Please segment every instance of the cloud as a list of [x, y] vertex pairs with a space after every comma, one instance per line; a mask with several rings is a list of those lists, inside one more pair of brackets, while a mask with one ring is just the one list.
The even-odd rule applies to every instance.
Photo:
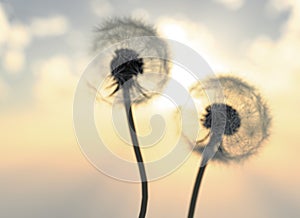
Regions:
[[59, 35], [65, 34], [69, 29], [69, 23], [66, 17], [65, 17], [61, 15], [50, 16], [52, 17], [42, 18], [33, 18], [31, 22], [30, 28], [33, 35], [37, 37], [60, 36]]
[[47, 107], [51, 107], [52, 102], [56, 104], [63, 103], [69, 103], [72, 101], [75, 88], [77, 83], [78, 77], [73, 72], [77, 70], [76, 65], [72, 64], [77, 61], [73, 61], [68, 57], [64, 55], [56, 55], [47, 59], [41, 60], [34, 63], [32, 67], [32, 70], [37, 79], [33, 92], [38, 102]]
[[7, 73], [15, 74], [21, 72], [24, 68], [26, 64], [26, 59], [25, 48], [29, 46], [32, 41], [32, 36], [39, 37], [43, 37], [56, 36], [64, 34], [68, 31], [69, 27], [68, 20], [63, 16], [58, 15], [46, 18], [33, 18], [30, 25], [26, 25], [21, 22], [10, 23], [4, 10], [0, 3], [0, 24], [1, 28], [0, 41], [0, 51], [3, 55], [2, 61], [2, 65], [4, 69]]
[[4, 58], [2, 59], [2, 63], [5, 70], [13, 74], [18, 73], [23, 70], [23, 69], [25, 65], [25, 54], [21, 50], [15, 49], [9, 49], [11, 50], [7, 50], [4, 54]]
[[[286, 9], [290, 7], [290, 14], [286, 23], [281, 28], [281, 36], [277, 39], [273, 39], [267, 35], [261, 35], [249, 41], [241, 41], [236, 43], [237, 49], [233, 48], [229, 48], [221, 44], [221, 36], [213, 35], [208, 26], [193, 21], [185, 17], [160, 17], [157, 21], [157, 26], [162, 36], [176, 40], [183, 43], [197, 51], [208, 63], [216, 73], [228, 73], [232, 72], [241, 76], [253, 82], [264, 91], [276, 95], [279, 93], [292, 91], [297, 92], [296, 88], [300, 78], [299, 74], [300, 68], [300, 62], [295, 60], [299, 53], [300, 49], [300, 28], [299, 24], [300, 16], [300, 2], [296, 1], [273, 0], [270, 4], [276, 1], [276, 10], [282, 8]], [[238, 52], [243, 50], [243, 53]]]
[[195, 46], [199, 49], [201, 49], [209, 47], [216, 43], [214, 39], [215, 38], [210, 32], [206, 26], [198, 22], [194, 22], [186, 17], [180, 16], [182, 17], [172, 17], [168, 16], [168, 17], [162, 16], [157, 21], [157, 27], [160, 34], [164, 37], [179, 41], [187, 45]]
[[274, 0], [276, 3], [276, 8], [290, 8], [290, 14], [288, 20], [281, 28], [281, 36], [277, 39], [273, 39], [266, 35], [261, 35], [249, 42], [247, 44], [244, 48], [245, 54], [241, 57], [227, 56], [226, 61], [234, 70], [242, 72], [243, 75], [255, 81], [267, 91], [276, 95], [281, 92], [290, 92], [296, 85], [299, 81], [300, 62], [294, 59], [299, 55], [300, 47], [300, 28], [299, 24], [300, 16], [300, 2], [296, 1], [284, 1]]
[[243, 5], [244, 4], [244, 0], [214, 0], [214, 1], [223, 5], [227, 8], [231, 10], [236, 10], [240, 9]]
[[0, 39], [0, 51], [2, 55], [2, 65], [4, 69], [7, 73], [11, 73], [15, 74], [21, 72], [25, 65], [25, 55], [24, 50], [31, 42], [32, 37], [29, 28], [21, 22], [10, 23], [5, 12], [3, 8], [0, 3], [0, 24], [1, 28]]
[[[221, 36], [213, 35], [209, 28], [201, 23], [190, 20], [185, 17], [160, 17], [157, 22], [159, 31], [164, 37], [173, 39], [183, 43], [189, 46], [198, 52], [209, 64], [216, 73], [228, 73], [232, 72], [241, 76], [247, 79], [255, 84], [265, 92], [269, 93], [273, 96], [283, 92], [297, 92], [297, 84], [300, 80], [299, 72], [300, 70], [300, 62], [295, 60], [299, 53], [300, 49], [300, 28], [299, 24], [300, 16], [300, 2], [296, 1], [273, 0], [270, 4], [275, 4], [276, 6], [274, 10], [285, 9], [289, 8], [290, 14], [286, 23], [281, 28], [281, 36], [277, 39], [273, 39], [267, 35], [261, 35], [249, 41], [241, 41], [236, 43], [237, 49], [233, 48], [229, 48], [221, 44]], [[243, 50], [243, 53], [238, 52]]]
[[8, 45], [10, 47], [19, 49], [23, 49], [29, 45], [31, 41], [31, 34], [28, 27], [25, 25], [19, 23], [10, 26], [10, 30], [9, 34]]
[[291, 7], [291, 1], [281, 0], [271, 0], [268, 2], [267, 9], [269, 10], [273, 10], [279, 12], [286, 10]]
[[4, 10], [0, 3], [0, 24], [1, 28], [0, 41], [0, 46], [6, 45], [10, 48], [19, 49], [23, 49], [29, 45], [31, 41], [31, 36], [29, 28], [25, 25], [20, 22], [14, 23], [10, 23]]
[[10, 26], [5, 12], [3, 7], [2, 6], [0, 2], [0, 28], [1, 26], [0, 35], [0, 47], [7, 41], [10, 29]]
[[181, 16], [179, 17], [160, 17], [157, 22], [157, 27], [160, 34], [164, 37], [178, 41], [190, 47], [196, 51], [207, 61], [210, 66], [214, 71], [218, 71], [223, 68], [222, 58], [227, 55], [224, 55], [225, 50], [223, 49], [216, 36], [212, 34], [207, 26], [199, 22], [192, 21], [186, 17]]
[[113, 11], [113, 7], [109, 1], [105, 0], [91, 0], [90, 3], [90, 7], [93, 13], [98, 16], [103, 17], [110, 15]]

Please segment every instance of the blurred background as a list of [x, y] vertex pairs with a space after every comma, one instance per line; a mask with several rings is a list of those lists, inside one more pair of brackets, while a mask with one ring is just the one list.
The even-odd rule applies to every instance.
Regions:
[[[300, 2], [292, 0], [256, 0], [166, 1], [112, 0], [64, 1], [10, 0], [0, 2], [0, 135], [1, 139], [0, 166], [0, 217], [11, 218], [70, 217], [74, 218], [115, 217], [136, 217], [139, 211], [140, 197], [140, 185], [115, 180], [99, 172], [89, 163], [80, 150], [73, 128], [72, 111], [73, 98], [77, 83], [83, 71], [91, 59], [91, 45], [93, 28], [105, 18], [115, 16], [133, 16], [155, 25], [162, 36], [179, 41], [195, 49], [209, 64], [215, 72], [241, 76], [259, 88], [269, 103], [273, 117], [271, 136], [258, 155], [241, 164], [224, 165], [212, 163], [208, 166], [203, 182], [195, 217], [265, 218], [300, 217], [300, 157], [299, 137], [300, 81], [300, 64], [298, 56], [300, 51]], [[199, 162], [199, 156], [192, 155], [185, 163], [170, 175], [150, 183], [150, 195], [148, 217], [186, 217], [188, 206]], [[175, 74], [175, 79], [183, 79]]]

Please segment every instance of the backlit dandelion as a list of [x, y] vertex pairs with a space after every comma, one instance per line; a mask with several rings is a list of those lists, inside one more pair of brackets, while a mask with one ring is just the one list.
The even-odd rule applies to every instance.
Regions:
[[[264, 141], [268, 138], [271, 118], [269, 110], [257, 89], [238, 78], [229, 76], [221, 76], [218, 78], [211, 78], [196, 84], [191, 88], [191, 94], [202, 102], [202, 106], [199, 121], [203, 127], [201, 136], [194, 143], [196, 144], [194, 151], [202, 155], [202, 160], [196, 180], [189, 211], [189, 217], [193, 217], [197, 196], [205, 168], [209, 159], [226, 163], [231, 162], [239, 162], [249, 157], [257, 152]], [[217, 96], [215, 102], [210, 102], [205, 96], [207, 92], [213, 93], [220, 83], [223, 90], [224, 101], [219, 101]], [[212, 125], [214, 122], [214, 128]]]
[[[158, 37], [156, 30], [151, 26], [141, 21], [129, 18], [113, 18], [105, 21], [95, 29], [95, 37], [93, 45], [93, 51], [100, 52], [106, 49], [106, 52], [99, 55], [98, 62], [96, 59], [97, 66], [100, 70], [95, 69], [95, 75], [100, 80], [105, 80], [97, 90], [99, 99], [110, 103], [114, 102], [122, 103], [124, 96], [118, 95], [117, 91], [123, 87], [125, 83], [128, 86], [130, 98], [134, 100], [135, 104], [143, 102], [152, 97], [153, 93], [146, 90], [154, 90], [158, 92], [162, 91], [168, 79], [170, 69], [169, 52], [166, 42], [162, 39]], [[95, 89], [92, 81], [89, 81], [89, 85]]]
[[[148, 90], [159, 92], [162, 90], [167, 80], [169, 72], [168, 58], [169, 52], [166, 44], [162, 39], [157, 37], [157, 33], [153, 27], [140, 21], [128, 18], [116, 18], [103, 22], [95, 31], [96, 36], [93, 46], [94, 51], [101, 51], [95, 60], [96, 65], [92, 68], [95, 72], [94, 84], [100, 81], [104, 81], [100, 86], [100, 90], [93, 85], [93, 81], [89, 81], [88, 85], [92, 88], [97, 91], [99, 99], [109, 103], [124, 103], [131, 138], [139, 170], [142, 187], [142, 196], [139, 218], [145, 217], [147, 208], [148, 196], [148, 187], [146, 171], [144, 165], [142, 155], [140, 149], [135, 127], [132, 109], [132, 103], [138, 104], [147, 100], [153, 95]], [[118, 94], [122, 91], [122, 95]]]
[[216, 128], [211, 128], [212, 117], [214, 116], [216, 121], [221, 120], [222, 117], [226, 119], [221, 141], [213, 160], [221, 161], [225, 162], [234, 161], [236, 162], [241, 161], [257, 152], [261, 145], [269, 135], [270, 117], [269, 110], [257, 89], [236, 77], [226, 76], [222, 76], [220, 77], [206, 80], [192, 87], [191, 93], [196, 95], [196, 98], [204, 98], [204, 92], [212, 92], [217, 86], [220, 83], [223, 89], [223, 93], [225, 102], [210, 102], [202, 101], [203, 105], [200, 116], [200, 122], [204, 128], [203, 129], [202, 137], [196, 141], [195, 151], [201, 153], [204, 151], [204, 147], [209, 143], [210, 138], [219, 130]]

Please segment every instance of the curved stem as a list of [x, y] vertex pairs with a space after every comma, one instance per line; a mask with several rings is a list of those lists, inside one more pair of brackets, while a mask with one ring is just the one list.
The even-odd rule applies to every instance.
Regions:
[[198, 173], [196, 178], [194, 187], [190, 203], [189, 211], [188, 216], [188, 218], [192, 218], [194, 217], [194, 213], [196, 204], [199, 191], [199, 190], [201, 183], [205, 170], [205, 169], [207, 165], [206, 165], [199, 167]]
[[146, 214], [148, 199], [148, 186], [146, 173], [144, 164], [137, 137], [136, 132], [131, 106], [131, 101], [128, 87], [124, 86], [123, 89], [123, 94], [126, 113], [128, 123], [130, 131], [131, 139], [132, 141], [135, 154], [138, 165], [141, 180], [142, 190], [142, 197], [139, 218], [143, 218], [147, 215]]

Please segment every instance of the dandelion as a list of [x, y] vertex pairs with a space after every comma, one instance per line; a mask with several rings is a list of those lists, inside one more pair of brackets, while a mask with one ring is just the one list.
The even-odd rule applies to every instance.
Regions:
[[[124, 96], [118, 95], [117, 91], [121, 89], [124, 84], [128, 86], [130, 98], [134, 100], [135, 104], [145, 102], [153, 96], [154, 92], [149, 92], [146, 94], [147, 90], [154, 90], [158, 92], [162, 91], [168, 79], [170, 68], [170, 62], [168, 62], [169, 52], [166, 42], [159, 37], [155, 29], [150, 25], [148, 25], [141, 21], [129, 18], [113, 18], [105, 21], [95, 29], [95, 37], [93, 47], [93, 51], [102, 51], [107, 48], [105, 55], [101, 54], [98, 59], [99, 64], [103, 70], [97, 74], [99, 80], [104, 80], [97, 97], [109, 103], [115, 102], [123, 104]], [[88, 84], [92, 87], [95, 87], [90, 83]]]
[[[191, 90], [191, 94], [198, 98], [202, 99], [204, 105], [200, 113], [201, 118], [200, 122], [203, 127], [203, 132], [200, 138], [195, 142], [196, 144], [194, 151], [202, 155], [201, 167], [199, 169], [196, 179], [189, 210], [189, 218], [193, 217], [198, 193], [203, 175], [209, 159], [225, 163], [242, 161], [253, 155], [258, 151], [262, 144], [269, 136], [270, 123], [271, 119], [268, 107], [257, 90], [252, 86], [238, 78], [229, 76], [221, 76], [218, 78], [211, 78], [204, 81], [193, 86]], [[223, 90], [224, 101], [218, 100], [223, 98], [216, 97], [213, 103], [205, 100], [205, 92], [213, 92], [217, 88], [220, 83]]]
[[[138, 104], [147, 100], [153, 95], [146, 90], [154, 90], [158, 93], [165, 86], [169, 72], [168, 55], [168, 49], [166, 43], [161, 39], [157, 37], [156, 31], [152, 26], [144, 24], [143, 22], [129, 18], [116, 18], [103, 22], [96, 30], [96, 35], [93, 47], [95, 51], [102, 50], [105, 48], [110, 48], [105, 52], [100, 54], [97, 64], [97, 77], [105, 78], [102, 84], [102, 90], [99, 94], [101, 99], [110, 103], [115, 102], [124, 104], [132, 142], [139, 170], [142, 188], [142, 196], [139, 217], [145, 217], [147, 208], [148, 196], [148, 188], [147, 177], [140, 149], [135, 127], [132, 109], [132, 103]], [[94, 88], [93, 84], [89, 83], [90, 87]], [[121, 91], [123, 95], [117, 94]]]

